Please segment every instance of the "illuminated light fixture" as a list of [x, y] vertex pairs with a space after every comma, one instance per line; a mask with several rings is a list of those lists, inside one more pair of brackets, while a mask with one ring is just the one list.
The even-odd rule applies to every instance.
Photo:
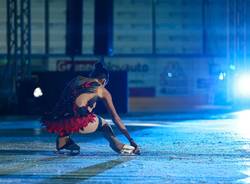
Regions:
[[232, 64], [228, 67], [232, 70], [235, 70], [236, 68], [236, 66]]
[[243, 74], [241, 75], [240, 75], [236, 78], [235, 83], [235, 90], [236, 94], [241, 96], [244, 97], [250, 97], [250, 75], [248, 74]]
[[220, 72], [219, 76], [219, 80], [224, 80], [226, 76], [226, 73], [224, 72]]
[[172, 73], [171, 72], [167, 72], [169, 73], [167, 74], [170, 79], [172, 77]]
[[43, 93], [40, 87], [36, 87], [33, 93], [34, 97], [38, 98], [42, 96], [43, 94]]

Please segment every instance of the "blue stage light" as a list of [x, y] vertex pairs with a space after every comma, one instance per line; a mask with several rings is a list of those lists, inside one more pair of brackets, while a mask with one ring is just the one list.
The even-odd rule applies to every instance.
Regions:
[[250, 97], [250, 74], [242, 74], [238, 76], [235, 80], [235, 92], [237, 96], [246, 97]]
[[226, 73], [224, 72], [220, 72], [219, 76], [219, 80], [224, 80], [226, 76]]
[[236, 70], [236, 66], [232, 64], [228, 67], [232, 70]]

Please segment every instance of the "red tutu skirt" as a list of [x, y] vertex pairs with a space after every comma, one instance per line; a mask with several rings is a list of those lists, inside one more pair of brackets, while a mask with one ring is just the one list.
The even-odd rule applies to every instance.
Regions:
[[50, 120], [46, 120], [42, 121], [43, 126], [44, 125], [48, 132], [57, 134], [60, 136], [64, 136], [72, 133], [76, 133], [80, 131], [78, 130], [85, 128], [83, 127], [87, 127], [89, 123], [93, 123], [95, 121], [95, 117], [97, 117], [93, 114], [91, 113], [89, 114], [81, 117], [81, 116], [72, 117], [67, 119], [55, 120], [56, 121]]

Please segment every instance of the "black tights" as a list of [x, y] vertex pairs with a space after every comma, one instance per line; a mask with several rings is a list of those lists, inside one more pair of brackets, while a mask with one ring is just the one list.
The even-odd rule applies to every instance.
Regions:
[[100, 129], [100, 130], [104, 135], [104, 136], [108, 141], [110, 146], [114, 151], [119, 152], [120, 152], [120, 151], [122, 148], [124, 144], [119, 141], [115, 136], [111, 127], [109, 124], [105, 123]]

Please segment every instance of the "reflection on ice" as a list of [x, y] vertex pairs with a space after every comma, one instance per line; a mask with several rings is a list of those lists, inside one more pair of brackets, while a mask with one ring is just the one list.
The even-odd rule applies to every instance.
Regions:
[[239, 134], [245, 138], [250, 138], [250, 110], [246, 110], [242, 111], [235, 113], [236, 117], [234, 125], [235, 127], [235, 131], [239, 133]]

